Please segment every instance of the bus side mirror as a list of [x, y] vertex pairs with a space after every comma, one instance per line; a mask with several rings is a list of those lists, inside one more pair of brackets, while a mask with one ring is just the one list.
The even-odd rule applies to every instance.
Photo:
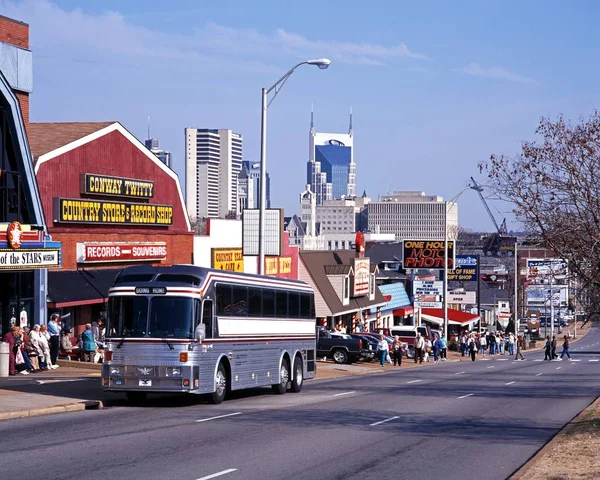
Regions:
[[204, 340], [206, 336], [205, 325], [201, 323], [196, 327], [195, 332], [195, 338], [196, 342], [200, 343]]

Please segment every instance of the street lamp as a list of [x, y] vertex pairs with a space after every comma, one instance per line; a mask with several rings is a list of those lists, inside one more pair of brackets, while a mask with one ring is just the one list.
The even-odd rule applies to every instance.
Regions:
[[[318, 66], [321, 69], [327, 69], [332, 62], [326, 58], [318, 58], [298, 63], [287, 72], [269, 88], [262, 88], [261, 132], [261, 148], [260, 171], [260, 186], [259, 227], [259, 274], [264, 276], [265, 264], [265, 224], [266, 202], [266, 130], [267, 111], [268, 107], [277, 95], [285, 83], [298, 67], [306, 64]], [[268, 94], [274, 90], [275, 92], [269, 103], [268, 101]]]

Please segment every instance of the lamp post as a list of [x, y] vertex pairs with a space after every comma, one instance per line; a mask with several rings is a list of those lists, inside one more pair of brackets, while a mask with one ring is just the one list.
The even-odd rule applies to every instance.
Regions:
[[[259, 227], [259, 274], [264, 276], [265, 264], [265, 224], [266, 202], [266, 134], [267, 111], [268, 107], [277, 95], [285, 83], [298, 67], [305, 65], [315, 65], [322, 69], [327, 69], [331, 62], [328, 58], [319, 58], [298, 63], [289, 70], [269, 88], [262, 88], [261, 132], [261, 149], [260, 172], [260, 186]], [[275, 92], [270, 102], [268, 100], [268, 94], [274, 90]]]
[[[447, 285], [448, 281], [448, 244], [449, 240], [448, 229], [448, 212], [455, 206], [458, 199], [465, 191], [471, 188], [469, 185], [455, 196], [452, 200], [444, 202], [445, 206], [444, 215], [444, 267], [443, 290], [443, 333], [445, 338], [448, 338], [448, 314], [447, 301], [448, 289]], [[454, 251], [456, 254], [456, 244], [454, 244]], [[456, 242], [457, 235], [455, 235], [454, 242]]]

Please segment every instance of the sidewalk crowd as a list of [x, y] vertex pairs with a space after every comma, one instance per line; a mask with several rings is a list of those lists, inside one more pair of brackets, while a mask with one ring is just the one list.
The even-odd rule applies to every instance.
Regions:
[[76, 341], [73, 341], [71, 330], [67, 328], [63, 328], [58, 314], [53, 313], [47, 325], [35, 325], [31, 330], [27, 327], [13, 325], [8, 333], [4, 336], [3, 341], [9, 344], [9, 375], [26, 374], [58, 369], [57, 358], [76, 359], [86, 362], [97, 362], [102, 356], [104, 345], [104, 331], [102, 319], [87, 325], [85, 330]]

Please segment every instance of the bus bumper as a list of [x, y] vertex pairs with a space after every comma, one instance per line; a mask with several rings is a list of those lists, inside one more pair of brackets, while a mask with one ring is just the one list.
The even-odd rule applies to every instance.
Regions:
[[199, 382], [198, 367], [188, 366], [147, 366], [117, 365], [112, 364], [103, 364], [102, 371], [102, 386], [105, 391], [111, 391], [116, 392], [123, 391], [174, 392], [193, 392], [199, 388]]

